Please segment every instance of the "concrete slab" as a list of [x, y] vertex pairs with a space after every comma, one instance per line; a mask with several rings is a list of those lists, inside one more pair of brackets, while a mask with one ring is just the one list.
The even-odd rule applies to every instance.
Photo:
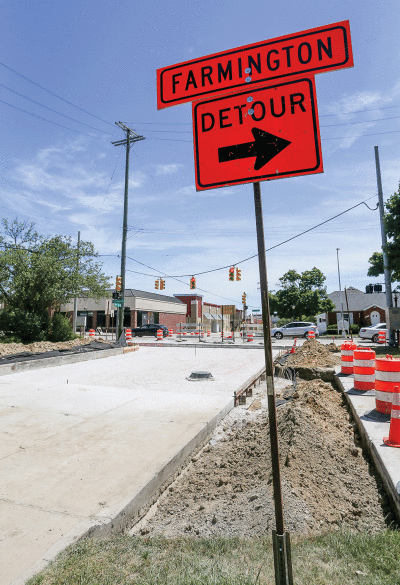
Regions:
[[[2, 376], [0, 386], [0, 545], [0, 585], [20, 585], [38, 571], [57, 553], [81, 535], [95, 531], [104, 533], [123, 526], [129, 514], [135, 516], [156, 495], [161, 486], [187, 459], [194, 448], [202, 443], [218, 422], [233, 407], [233, 393], [264, 366], [264, 353], [237, 350], [201, 348], [182, 351], [178, 348], [141, 347], [137, 352], [95, 360], [6, 375]], [[185, 379], [194, 370], [210, 371], [216, 380], [191, 382]]]
[[[373, 459], [376, 467], [382, 479], [391, 498], [395, 513], [400, 523], [400, 448], [389, 447], [383, 443], [383, 437], [388, 437], [390, 422], [380, 422], [372, 420], [365, 415], [375, 409], [375, 397], [365, 394], [358, 395], [350, 393], [353, 389], [354, 384], [354, 380], [352, 375], [345, 376], [341, 375], [336, 378], [341, 386], [347, 401], [350, 406], [363, 440]], [[339, 366], [337, 372], [341, 371]]]

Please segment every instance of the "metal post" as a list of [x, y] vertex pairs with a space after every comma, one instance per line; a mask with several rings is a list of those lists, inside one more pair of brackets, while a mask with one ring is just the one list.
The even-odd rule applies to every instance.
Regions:
[[[342, 330], [342, 337], [346, 339], [346, 333], [344, 327], [344, 326], [343, 303], [341, 285], [340, 273], [339, 262], [339, 257], [338, 252], [340, 248], [336, 248], [337, 252], [337, 256], [338, 274], [339, 284], [340, 300], [341, 310]], [[338, 333], [339, 335], [339, 330]]]
[[[382, 250], [385, 285], [386, 303], [388, 309], [393, 306], [392, 302], [391, 279], [388, 263], [387, 250], [387, 240], [384, 222], [384, 211], [383, 196], [380, 167], [378, 146], [373, 147], [375, 151], [376, 173], [377, 177], [378, 197], [381, 232]], [[389, 331], [389, 345], [395, 345], [395, 332], [390, 326], [390, 322], [386, 324]]]
[[253, 183], [258, 250], [262, 311], [267, 390], [271, 453], [273, 488], [276, 528], [276, 537], [273, 536], [275, 567], [275, 575], [276, 585], [293, 585], [291, 565], [289, 532], [285, 534], [284, 527], [282, 497], [279, 460], [279, 453], [274, 385], [274, 375], [272, 354], [268, 289], [266, 263], [260, 182]]
[[[73, 320], [73, 333], [76, 334], [77, 311], [77, 297], [74, 298]], [[79, 258], [80, 238], [80, 231], [78, 231], [77, 252], [77, 259], [76, 266], [77, 274], [79, 271]]]

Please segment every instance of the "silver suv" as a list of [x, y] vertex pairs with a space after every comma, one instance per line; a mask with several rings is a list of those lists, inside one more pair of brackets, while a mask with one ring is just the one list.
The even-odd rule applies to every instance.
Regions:
[[281, 339], [285, 336], [304, 337], [308, 338], [308, 331], [314, 331], [316, 338], [319, 334], [318, 329], [316, 324], [311, 322], [291, 322], [279, 328], [273, 328], [271, 334], [277, 339]]

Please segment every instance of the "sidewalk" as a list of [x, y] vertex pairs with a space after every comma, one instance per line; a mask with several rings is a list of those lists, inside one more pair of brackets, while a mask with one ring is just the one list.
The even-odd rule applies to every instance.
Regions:
[[364, 443], [368, 449], [379, 473], [391, 498], [395, 513], [400, 523], [400, 448], [389, 447], [383, 443], [383, 437], [388, 437], [389, 431], [390, 421], [376, 420], [375, 419], [390, 418], [385, 416], [381, 417], [375, 410], [375, 400], [374, 391], [359, 393], [353, 389], [354, 381], [353, 376], [340, 374], [340, 366], [336, 368], [337, 374], [337, 378], [343, 389], [344, 395], [350, 407], [357, 424], [359, 431]]
[[[141, 347], [138, 351], [119, 356], [0, 376], [0, 414], [2, 421], [0, 433], [0, 585], [21, 585], [69, 544], [85, 534], [110, 532], [124, 526], [128, 514], [138, 516], [140, 509], [157, 494], [160, 487], [187, 459], [195, 447], [201, 444], [223, 416], [233, 407], [233, 392], [264, 366], [264, 353], [240, 350], [196, 348], [183, 351], [178, 348]], [[215, 380], [193, 382], [186, 379], [192, 371], [210, 371]]]

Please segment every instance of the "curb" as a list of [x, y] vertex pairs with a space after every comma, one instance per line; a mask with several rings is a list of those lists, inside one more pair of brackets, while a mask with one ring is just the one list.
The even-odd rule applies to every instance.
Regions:
[[140, 346], [136, 345], [131, 347], [125, 347], [103, 350], [94, 350], [90, 352], [86, 352], [81, 354], [72, 354], [47, 358], [37, 359], [26, 361], [0, 365], [0, 376], [26, 371], [74, 363], [124, 354], [129, 352], [138, 350]]

